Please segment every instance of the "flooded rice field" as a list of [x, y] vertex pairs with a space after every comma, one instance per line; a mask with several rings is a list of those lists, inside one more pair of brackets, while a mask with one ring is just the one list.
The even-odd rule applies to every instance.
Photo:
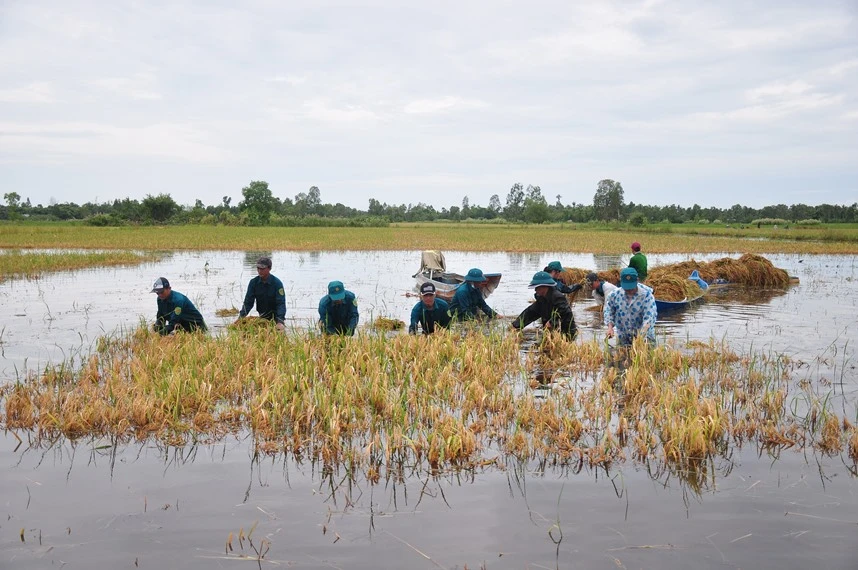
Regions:
[[[0, 437], [0, 568], [91, 567], [227, 568], [243, 565], [303, 568], [858, 568], [858, 488], [852, 463], [810, 448], [767, 453], [749, 445], [717, 458], [701, 484], [690, 485], [682, 474], [654, 465], [628, 462], [592, 468], [534, 462], [493, 464], [462, 472], [405, 472], [373, 484], [342, 469], [323, 468], [317, 463], [257, 455], [245, 437], [176, 448], [150, 442], [115, 445], [108, 439], [30, 447], [25, 433], [7, 432]], [[35, 280], [14, 280], [0, 284], [0, 383], [10, 383], [53, 362], [89, 355], [101, 335], [121, 335], [155, 316], [155, 295], [148, 292], [159, 275], [193, 300], [216, 335], [235, 317], [216, 317], [215, 310], [239, 307], [259, 254], [270, 255], [287, 291], [287, 325], [300, 331], [312, 327], [328, 281], [337, 279], [358, 296], [362, 327], [379, 316], [407, 321], [416, 299], [410, 296], [420, 252], [276, 252], [178, 252], [155, 264], [54, 274]], [[828, 398], [839, 414], [857, 423], [858, 263], [854, 256], [768, 255], [773, 263], [801, 280], [787, 290], [752, 291], [733, 287], [714, 290], [702, 304], [658, 318], [660, 341], [722, 340], [738, 351], [784, 354], [799, 362], [798, 374]], [[608, 269], [623, 264], [624, 258], [552, 253], [528, 254], [445, 252], [448, 269], [462, 273], [471, 267], [504, 274], [500, 285], [487, 302], [502, 315], [518, 315], [532, 296], [527, 284], [534, 273], [556, 258], [569, 267]], [[583, 341], [605, 335], [592, 300], [579, 300], [573, 307]], [[686, 260], [687, 256], [650, 255], [651, 266]], [[723, 256], [694, 256], [702, 262]]]

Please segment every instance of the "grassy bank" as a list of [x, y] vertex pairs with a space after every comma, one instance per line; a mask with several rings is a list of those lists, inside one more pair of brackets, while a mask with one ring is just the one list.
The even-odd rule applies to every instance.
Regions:
[[12, 278], [37, 278], [45, 273], [60, 271], [99, 267], [126, 265], [135, 265], [148, 262], [154, 262], [160, 260], [160, 255], [154, 254], [143, 254], [127, 251], [95, 252], [58, 252], [54, 253], [9, 251], [0, 255], [0, 281]]
[[289, 250], [296, 251], [365, 250], [413, 250], [436, 249], [447, 251], [560, 251], [605, 254], [625, 254], [631, 241], [641, 241], [645, 253], [807, 253], [858, 254], [858, 228], [847, 226], [840, 228], [791, 228], [782, 230], [749, 228], [718, 228], [686, 225], [638, 228], [562, 224], [548, 225], [508, 225], [453, 223], [403, 224], [382, 228], [296, 228], [192, 226], [91, 227], [53, 223], [49, 224], [0, 224], [0, 248], [58, 248], [169, 251], [176, 250]]

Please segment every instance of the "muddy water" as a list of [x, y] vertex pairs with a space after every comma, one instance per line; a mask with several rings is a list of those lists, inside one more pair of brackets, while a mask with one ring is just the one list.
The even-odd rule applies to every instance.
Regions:
[[[425, 479], [416, 477], [377, 485], [341, 483], [345, 473], [322, 474], [312, 465], [252, 458], [245, 440], [177, 450], [145, 445], [111, 448], [108, 441], [34, 449], [3, 433], [0, 448], [0, 568], [232, 568], [267, 547], [262, 566], [312, 568], [532, 568], [858, 568], [858, 485], [841, 459], [786, 451], [776, 459], [746, 448], [716, 461], [702, 489], [686, 484], [677, 474], [652, 472], [630, 462], [605, 470], [574, 473], [540, 465], [509, 465], [506, 469]], [[0, 284], [0, 377], [5, 382], [63, 356], [86, 353], [99, 334], [115, 334], [155, 315], [155, 296], [147, 291], [160, 274], [193, 299], [215, 331], [230, 320], [215, 317], [214, 310], [239, 305], [258, 253], [205, 252], [175, 254], [159, 263], [135, 268], [82, 271]], [[658, 330], [661, 338], [726, 339], [734, 346], [786, 353], [805, 363], [799, 372], [824, 390], [835, 391], [840, 410], [855, 421], [858, 329], [858, 262], [851, 256], [769, 256], [802, 282], [785, 292], [724, 289], [686, 312], [659, 317]], [[419, 252], [264, 252], [274, 255], [274, 271], [286, 284], [290, 326], [309, 327], [328, 280], [340, 279], [359, 296], [362, 323], [380, 315], [406, 320], [415, 299], [407, 297]], [[518, 314], [532, 293], [525, 287], [533, 273], [555, 258], [570, 266], [607, 268], [617, 260], [557, 254], [477, 254], [448, 252], [447, 267], [461, 272], [473, 266], [505, 274], [489, 303], [503, 314]], [[604, 334], [591, 302], [578, 302], [575, 316], [585, 337]], [[685, 257], [652, 255], [651, 265], [678, 261]], [[237, 536], [254, 526], [253, 545]], [[233, 551], [224, 552], [231, 532]]]

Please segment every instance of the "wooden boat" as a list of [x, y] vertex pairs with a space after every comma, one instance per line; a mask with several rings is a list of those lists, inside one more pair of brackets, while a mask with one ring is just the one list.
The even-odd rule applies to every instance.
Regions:
[[[446, 265], [443, 253], [439, 251], [428, 250], [421, 253], [421, 269], [413, 276], [416, 282], [415, 287], [419, 294], [420, 285], [429, 282], [434, 283], [436, 290], [436, 297], [451, 302], [457, 288], [466, 281], [464, 275], [446, 271]], [[487, 280], [486, 285], [481, 290], [485, 299], [497, 288], [503, 273], [483, 273]]]
[[658, 314], [684, 309], [692, 305], [702, 301], [709, 288], [709, 284], [700, 277], [696, 269], [691, 274], [688, 279], [696, 281], [702, 292], [699, 296], [690, 299], [686, 298], [680, 301], [670, 301], [655, 299]]

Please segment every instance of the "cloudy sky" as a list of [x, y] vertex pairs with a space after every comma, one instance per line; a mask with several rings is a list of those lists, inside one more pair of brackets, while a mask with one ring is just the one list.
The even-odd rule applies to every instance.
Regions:
[[180, 204], [217, 204], [227, 194], [237, 203], [250, 180], [266, 180], [277, 197], [292, 197], [316, 184], [324, 201], [366, 209], [370, 197], [392, 204], [458, 205], [466, 195], [472, 204], [486, 205], [494, 193], [504, 201], [512, 183], [540, 185], [548, 201], [591, 203], [599, 179], [610, 178], [623, 183], [626, 202], [712, 206], [787, 204], [850, 204], [858, 201], [858, 2], [849, 1], [557, 1], [428, 2], [170, 1], [0, 0], [0, 193], [15, 191], [34, 203], [99, 201], [169, 192]]

